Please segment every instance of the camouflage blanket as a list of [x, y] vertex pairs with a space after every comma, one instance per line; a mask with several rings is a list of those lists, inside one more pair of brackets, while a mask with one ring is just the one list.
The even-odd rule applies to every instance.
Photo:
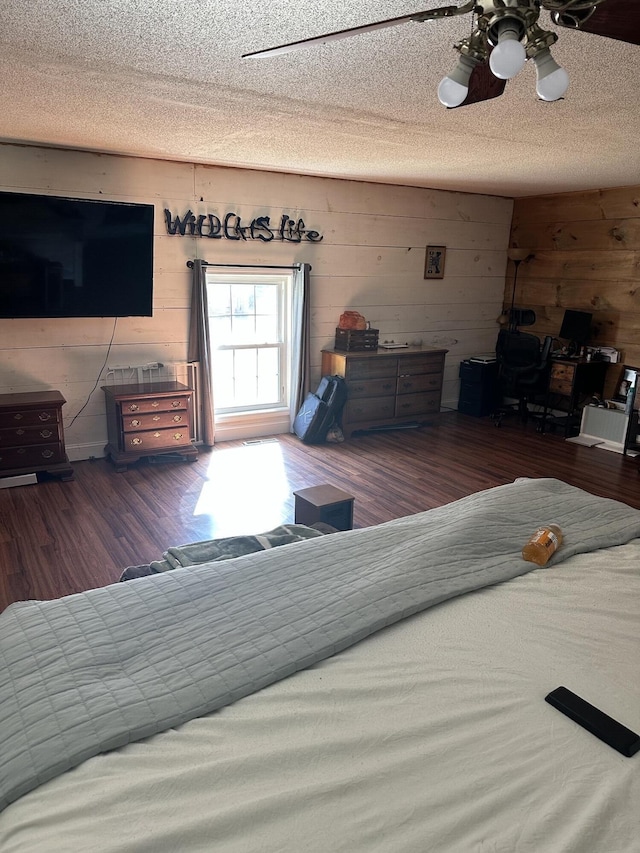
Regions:
[[301, 541], [322, 535], [331, 530], [296, 524], [285, 524], [259, 535], [244, 535], [201, 541], [172, 547], [163, 553], [162, 559], [150, 563], [126, 568], [118, 580], [126, 581], [179, 568], [231, 559], [251, 553]]

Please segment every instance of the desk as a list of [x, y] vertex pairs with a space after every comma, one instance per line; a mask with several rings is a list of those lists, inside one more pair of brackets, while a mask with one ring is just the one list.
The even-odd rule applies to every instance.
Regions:
[[586, 399], [595, 394], [601, 395], [603, 391], [608, 362], [600, 361], [588, 361], [582, 358], [576, 359], [552, 359], [542, 425], [543, 433], [547, 424], [556, 420], [549, 416], [550, 409], [562, 408], [567, 414], [563, 417], [565, 437], [569, 435], [572, 429], [579, 426], [580, 411]]

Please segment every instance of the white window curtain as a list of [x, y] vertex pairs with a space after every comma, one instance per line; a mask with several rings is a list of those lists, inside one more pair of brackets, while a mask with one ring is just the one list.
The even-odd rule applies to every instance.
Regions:
[[293, 280], [292, 307], [291, 362], [289, 399], [290, 403], [290, 428], [293, 433], [293, 423], [297, 413], [310, 388], [310, 274], [311, 268], [310, 264], [303, 263], [294, 271]]

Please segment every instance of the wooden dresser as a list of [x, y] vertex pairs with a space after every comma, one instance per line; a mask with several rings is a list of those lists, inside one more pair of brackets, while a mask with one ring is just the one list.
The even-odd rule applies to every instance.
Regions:
[[374, 427], [400, 425], [408, 423], [421, 423], [431, 414], [438, 412], [440, 408], [445, 357], [447, 349], [410, 347], [402, 350], [383, 350], [356, 352], [345, 352], [330, 348], [322, 350], [322, 375], [340, 375], [346, 379], [348, 395], [342, 416], [342, 427], [345, 437], [349, 437], [353, 432]]
[[4, 394], [0, 395], [0, 476], [5, 477], [29, 473], [45, 472], [65, 480], [73, 480], [73, 469], [70, 465], [65, 449], [63, 423], [61, 409], [66, 400], [59, 391], [45, 391]]
[[118, 472], [124, 472], [128, 465], [137, 461], [143, 457], [166, 453], [179, 453], [187, 461], [194, 461], [199, 453], [191, 442], [191, 428], [190, 405], [193, 389], [174, 381], [159, 381], [157, 382], [102, 386], [106, 402], [108, 443], [105, 448], [105, 455], [110, 458]]

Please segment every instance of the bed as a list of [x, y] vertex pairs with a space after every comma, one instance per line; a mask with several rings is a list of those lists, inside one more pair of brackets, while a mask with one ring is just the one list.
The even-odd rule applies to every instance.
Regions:
[[[430, 511], [365, 530], [341, 532], [218, 563], [179, 569], [52, 602], [15, 604], [1, 615], [0, 789], [5, 802], [0, 817], [0, 849], [5, 853], [102, 853], [298, 851], [557, 853], [629, 853], [640, 848], [640, 754], [625, 758], [543, 701], [548, 692], [563, 684], [637, 732], [640, 728], [639, 628], [640, 580], [640, 512], [549, 479], [517, 481]], [[534, 526], [548, 520], [561, 524], [566, 542], [545, 568], [523, 563], [518, 552]], [[219, 652], [229, 612], [251, 647], [240, 668]], [[147, 669], [163, 669], [167, 644], [181, 665], [162, 674], [164, 695]], [[256, 620], [280, 637], [279, 658], [257, 630]], [[174, 708], [176, 697], [192, 696], [191, 674], [205, 698]], [[268, 624], [283, 598], [294, 619]], [[300, 610], [308, 615], [298, 640], [288, 633]], [[225, 697], [209, 669], [224, 660]], [[132, 682], [147, 695], [123, 710]], [[80, 717], [67, 719], [74, 690], [82, 697]], [[256, 658], [267, 658], [269, 671], [249, 672]], [[202, 605], [193, 630], [190, 623], [195, 600]], [[134, 601], [142, 601], [151, 613], [135, 614]], [[215, 651], [205, 636], [207, 620], [215, 637]], [[267, 600], [270, 581], [277, 587], [277, 598]]]

